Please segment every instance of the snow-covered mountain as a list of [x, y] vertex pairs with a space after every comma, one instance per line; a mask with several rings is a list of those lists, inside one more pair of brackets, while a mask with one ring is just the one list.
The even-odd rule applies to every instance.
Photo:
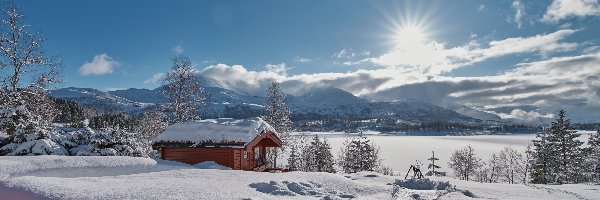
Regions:
[[[293, 118], [297, 120], [318, 120], [337, 119], [350, 120], [373, 119], [391, 118], [412, 123], [439, 121], [454, 122], [473, 122], [479, 120], [439, 106], [416, 100], [400, 100], [392, 102], [369, 102], [341, 89], [333, 88], [315, 88], [300, 96], [294, 96], [288, 95], [287, 100], [291, 110]], [[77, 102], [84, 106], [94, 108], [100, 111], [110, 112], [121, 111], [131, 113], [140, 113], [149, 105], [165, 103], [165, 99], [161, 94], [161, 88], [153, 89], [130, 89], [105, 92], [94, 89], [84, 88], [63, 88], [52, 92], [53, 96]], [[208, 118], [225, 117], [242, 118], [260, 116], [263, 110], [264, 97], [254, 96], [237, 92], [219, 87], [215, 85], [207, 84], [208, 86], [204, 88], [208, 95], [206, 103], [199, 110], [202, 116]]]
[[107, 112], [123, 112], [136, 113], [142, 110], [150, 104], [136, 101], [129, 100], [129, 99], [106, 92], [95, 89], [89, 88], [80, 88], [71, 87], [67, 88], [63, 88], [51, 91], [51, 95], [54, 97], [74, 101], [83, 106], [88, 107], [94, 108], [100, 111]]

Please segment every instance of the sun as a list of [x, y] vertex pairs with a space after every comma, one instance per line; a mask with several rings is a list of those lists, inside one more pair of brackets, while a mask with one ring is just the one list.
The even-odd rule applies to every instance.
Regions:
[[426, 33], [425, 33], [423, 28], [419, 26], [415, 25], [406, 25], [401, 27], [396, 31], [395, 36], [395, 41], [397, 45], [401, 45], [404, 46], [409, 45], [420, 44], [424, 43], [427, 38]]

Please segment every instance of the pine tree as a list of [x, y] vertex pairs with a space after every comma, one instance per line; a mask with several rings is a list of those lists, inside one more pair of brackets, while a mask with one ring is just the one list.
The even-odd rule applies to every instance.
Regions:
[[548, 141], [552, 146], [550, 155], [554, 165], [550, 168], [554, 171], [551, 171], [555, 176], [554, 182], [561, 183], [576, 183], [580, 181], [583, 164], [583, 151], [581, 145], [584, 143], [576, 139], [582, 134], [576, 134], [576, 131], [570, 129], [570, 120], [566, 119], [565, 112], [566, 111], [562, 110], [559, 113], [559, 117], [550, 125], [550, 136], [548, 137]]
[[301, 151], [302, 147], [298, 143], [297, 141], [292, 141], [289, 143], [290, 147], [290, 148], [288, 160], [288, 166], [287, 166], [289, 171], [298, 171], [302, 169], [302, 156]]
[[536, 139], [532, 140], [533, 149], [531, 149], [528, 153], [532, 159], [528, 161], [531, 167], [531, 171], [530, 175], [532, 183], [539, 184], [546, 184], [550, 182], [555, 179], [552, 172], [553, 169], [551, 168], [554, 164], [551, 155], [553, 151], [553, 147], [552, 143], [548, 142], [548, 135], [546, 131], [536, 134]]
[[197, 110], [199, 105], [204, 101], [204, 91], [199, 82], [199, 75], [188, 57], [180, 55], [172, 57], [172, 70], [165, 75], [162, 84], [163, 94], [168, 101], [164, 106], [166, 110], [170, 113], [172, 117], [169, 121], [172, 123], [179, 123], [199, 118]]
[[333, 157], [331, 153], [331, 148], [325, 139], [322, 142], [316, 134], [312, 142], [303, 149], [303, 171], [316, 172], [324, 172], [335, 173], [334, 165], [334, 161]]
[[588, 145], [585, 150], [587, 155], [587, 161], [586, 163], [588, 171], [590, 174], [592, 181], [596, 182], [600, 182], [600, 130], [598, 130], [596, 134], [591, 134], [589, 138], [587, 143]]
[[[266, 92], [266, 103], [264, 107], [266, 115], [262, 117], [263, 119], [275, 129], [278, 134], [279, 138], [283, 141], [283, 146], [281, 150], [284, 151], [289, 142], [290, 138], [290, 134], [292, 130], [292, 123], [290, 117], [290, 112], [288, 107], [285, 101], [285, 95], [279, 86], [279, 83], [273, 80], [270, 85]], [[280, 155], [280, 149], [276, 148], [269, 148], [267, 154], [268, 160], [271, 165], [276, 165], [276, 160]]]
[[339, 158], [339, 166], [343, 169], [345, 173], [354, 173], [362, 171], [375, 171], [379, 166], [381, 161], [379, 158], [379, 148], [372, 142], [365, 137], [363, 137], [361, 132], [358, 137], [353, 138], [344, 142], [341, 148]]

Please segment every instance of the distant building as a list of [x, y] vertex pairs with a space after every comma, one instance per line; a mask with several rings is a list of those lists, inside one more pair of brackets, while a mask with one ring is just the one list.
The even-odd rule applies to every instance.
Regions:
[[265, 162], [266, 148], [271, 147], [282, 147], [282, 142], [278, 137], [275, 131], [270, 125], [260, 118], [238, 119], [212, 119], [175, 124], [170, 126], [156, 138], [152, 147], [159, 150], [161, 159], [181, 162], [191, 164], [195, 164], [206, 161], [213, 161], [221, 165], [229, 167], [236, 170], [247, 170], [264, 171], [266, 168]]

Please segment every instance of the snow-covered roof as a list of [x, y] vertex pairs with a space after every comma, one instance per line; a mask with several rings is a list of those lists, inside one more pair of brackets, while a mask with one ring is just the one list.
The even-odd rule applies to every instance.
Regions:
[[214, 143], [240, 143], [247, 144], [264, 131], [270, 131], [275, 133], [275, 130], [267, 123], [263, 119], [256, 117], [257, 118], [239, 119], [224, 118], [201, 120], [171, 125], [155, 139], [155, 143], [194, 143], [193, 147], [207, 142]]

